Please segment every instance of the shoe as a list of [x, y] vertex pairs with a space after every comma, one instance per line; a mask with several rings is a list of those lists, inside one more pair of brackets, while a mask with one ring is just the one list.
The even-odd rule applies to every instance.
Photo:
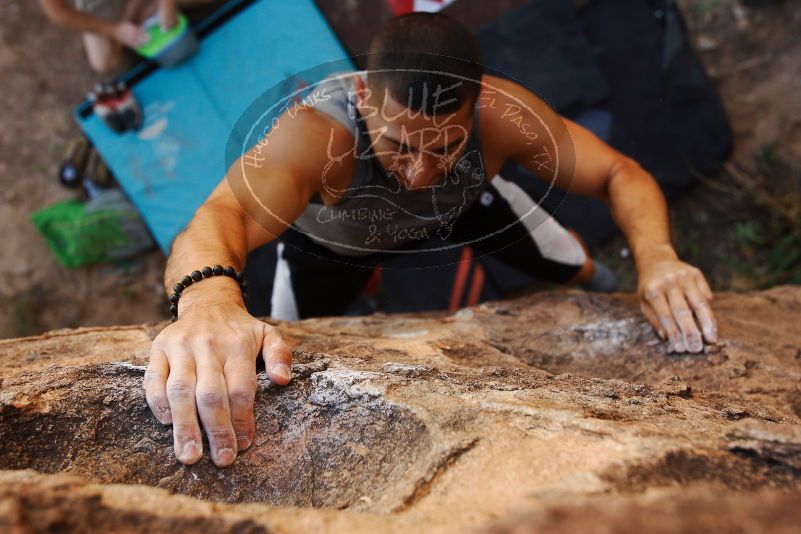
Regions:
[[86, 137], [81, 135], [71, 141], [69, 145], [59, 169], [59, 180], [65, 187], [74, 188], [80, 187], [80, 182], [85, 170], [89, 154], [92, 148]]
[[582, 289], [587, 291], [602, 292], [614, 292], [618, 290], [618, 284], [617, 279], [613, 271], [604, 264], [596, 260], [592, 260], [595, 270], [591, 279], [579, 285]]

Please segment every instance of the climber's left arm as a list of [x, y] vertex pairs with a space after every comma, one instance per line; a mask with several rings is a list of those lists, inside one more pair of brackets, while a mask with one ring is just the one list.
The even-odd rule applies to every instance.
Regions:
[[551, 178], [555, 186], [574, 193], [597, 197], [608, 205], [615, 221], [629, 242], [638, 274], [638, 291], [643, 312], [662, 338], [668, 338], [676, 352], [701, 352], [704, 338], [711, 343], [717, 342], [717, 327], [710, 305], [713, 295], [701, 271], [679, 259], [671, 243], [666, 201], [655, 179], [635, 161], [612, 148], [582, 126], [560, 116], [535, 94], [514, 82], [492, 78], [491, 83], [495, 86], [494, 107], [481, 108], [481, 113], [491, 115], [490, 123], [493, 134], [489, 141], [494, 150], [502, 150], [509, 159], [513, 159], [539, 176]]

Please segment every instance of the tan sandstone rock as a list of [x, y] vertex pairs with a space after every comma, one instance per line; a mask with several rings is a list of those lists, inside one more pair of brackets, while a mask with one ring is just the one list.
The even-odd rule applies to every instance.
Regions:
[[260, 373], [256, 410], [258, 437], [230, 469], [218, 469], [206, 458], [195, 466], [183, 466], [174, 460], [170, 428], [162, 426], [149, 414], [141, 383], [151, 340], [164, 325], [80, 329], [0, 342], [0, 531], [231, 532], [606, 532], [799, 531], [801, 514], [801, 287], [783, 287], [758, 293], [717, 295], [714, 306], [720, 322], [721, 342], [697, 355], [671, 354], [640, 315], [634, 296], [549, 292], [447, 314], [347, 317], [276, 324], [294, 348], [293, 382], [287, 387], [275, 387]]

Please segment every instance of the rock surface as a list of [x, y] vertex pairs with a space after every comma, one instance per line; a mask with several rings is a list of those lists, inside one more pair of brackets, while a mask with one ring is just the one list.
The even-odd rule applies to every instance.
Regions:
[[188, 468], [174, 461], [170, 428], [161, 426], [148, 411], [141, 385], [150, 342], [164, 324], [55, 331], [38, 337], [0, 341], [0, 531], [321, 532], [483, 531], [488, 532], [587, 532], [798, 531], [801, 515], [801, 287], [782, 287], [758, 293], [718, 295], [715, 301], [722, 341], [699, 355], [673, 354], [651, 331], [631, 295], [602, 296], [573, 292], [549, 292], [445, 314], [333, 318], [276, 324], [294, 349], [293, 382], [277, 388], [260, 373], [256, 412], [258, 437], [231, 469], [217, 469], [207, 458]]

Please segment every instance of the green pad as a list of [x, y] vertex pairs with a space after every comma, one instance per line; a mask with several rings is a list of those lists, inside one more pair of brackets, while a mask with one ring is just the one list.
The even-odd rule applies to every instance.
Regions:
[[31, 215], [31, 220], [45, 239], [50, 249], [62, 265], [69, 268], [75, 268], [87, 265], [114, 261], [131, 257], [152, 246], [152, 241], [149, 237], [136, 211], [123, 198], [118, 190], [103, 191], [102, 197], [87, 204], [77, 200], [63, 201], [37, 211]]

